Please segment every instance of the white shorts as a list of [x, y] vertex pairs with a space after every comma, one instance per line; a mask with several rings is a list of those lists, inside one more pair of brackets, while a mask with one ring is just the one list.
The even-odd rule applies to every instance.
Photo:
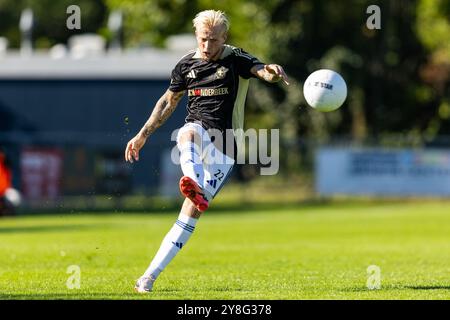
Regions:
[[206, 130], [198, 123], [189, 122], [179, 129], [176, 140], [178, 148], [180, 149], [179, 140], [182, 134], [187, 131], [195, 131], [201, 138], [201, 160], [203, 164], [204, 172], [204, 179], [202, 187], [205, 192], [205, 196], [209, 201], [213, 199], [224, 185], [226, 180], [228, 179], [235, 163], [235, 160], [221, 152], [221, 150], [215, 146]]

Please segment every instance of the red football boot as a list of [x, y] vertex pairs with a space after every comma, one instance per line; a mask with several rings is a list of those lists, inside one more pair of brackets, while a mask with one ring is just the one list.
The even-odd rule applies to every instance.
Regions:
[[209, 204], [204, 195], [203, 191], [194, 180], [187, 176], [183, 176], [180, 180], [179, 185], [181, 193], [192, 201], [196, 207], [198, 211], [202, 212], [208, 209]]

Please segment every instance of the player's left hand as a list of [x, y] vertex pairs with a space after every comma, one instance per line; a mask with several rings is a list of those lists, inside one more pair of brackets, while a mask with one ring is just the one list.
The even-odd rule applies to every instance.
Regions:
[[281, 66], [276, 64], [269, 64], [264, 67], [267, 72], [274, 75], [276, 80], [276, 81], [283, 80], [283, 82], [287, 85], [289, 85], [289, 81], [287, 76], [285, 72]]

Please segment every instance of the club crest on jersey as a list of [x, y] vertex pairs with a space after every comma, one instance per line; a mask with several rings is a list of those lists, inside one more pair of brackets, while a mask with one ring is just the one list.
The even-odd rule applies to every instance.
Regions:
[[221, 67], [217, 69], [216, 74], [215, 74], [217, 79], [223, 79], [225, 77], [226, 73], [228, 70], [228, 69], [224, 67]]

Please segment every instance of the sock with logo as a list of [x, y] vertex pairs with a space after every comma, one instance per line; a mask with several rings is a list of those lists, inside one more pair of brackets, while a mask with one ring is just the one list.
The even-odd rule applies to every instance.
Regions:
[[156, 279], [168, 264], [184, 246], [194, 231], [198, 219], [192, 218], [180, 212], [178, 219], [163, 240], [159, 249], [143, 276], [145, 277], [149, 277]]
[[204, 172], [204, 168], [201, 160], [200, 151], [200, 147], [193, 142], [185, 142], [179, 147], [180, 153], [181, 151], [180, 158], [180, 162], [182, 171], [184, 175], [189, 177], [195, 181], [203, 189]]

